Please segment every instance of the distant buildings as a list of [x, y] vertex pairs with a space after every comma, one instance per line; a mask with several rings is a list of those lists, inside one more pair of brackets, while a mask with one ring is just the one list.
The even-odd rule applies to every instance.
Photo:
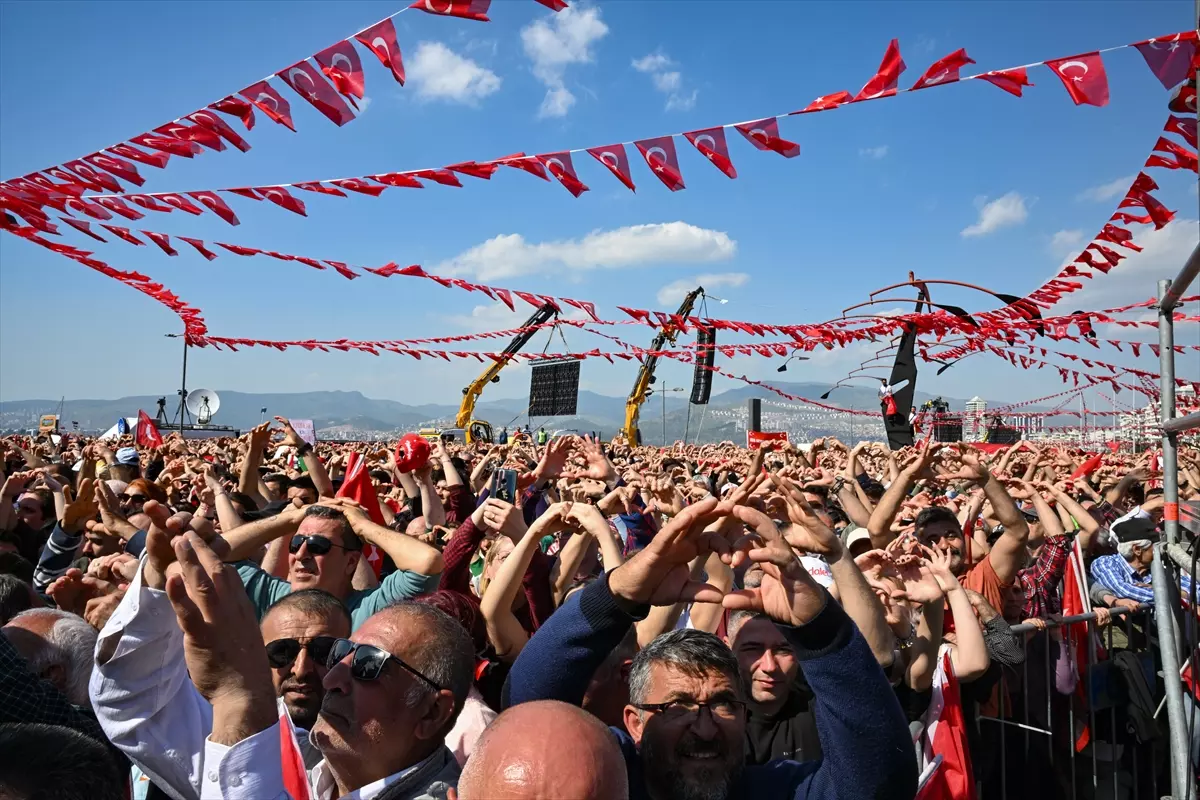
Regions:
[[963, 441], [981, 441], [986, 431], [986, 421], [984, 417], [987, 407], [987, 401], [979, 397], [975, 396], [965, 404], [965, 411], [963, 421]]

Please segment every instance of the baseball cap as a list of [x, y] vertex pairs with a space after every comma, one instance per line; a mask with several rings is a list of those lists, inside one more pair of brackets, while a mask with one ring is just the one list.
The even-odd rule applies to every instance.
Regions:
[[1123, 543], [1144, 540], [1155, 540], [1159, 537], [1156, 524], [1151, 518], [1138, 517], [1123, 521], [1113, 526], [1111, 531], [1118, 543]]
[[844, 545], [848, 551], [857, 544], [864, 541], [870, 543], [870, 536], [869, 532], [866, 528], [851, 524], [842, 533]]
[[132, 447], [124, 447], [118, 449], [115, 454], [115, 459], [118, 464], [130, 466], [137, 466], [139, 463], [138, 453], [136, 449]]

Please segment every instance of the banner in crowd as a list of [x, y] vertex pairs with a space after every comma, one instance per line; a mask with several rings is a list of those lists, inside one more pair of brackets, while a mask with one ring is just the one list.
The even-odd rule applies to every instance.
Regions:
[[775, 442], [788, 443], [788, 435], [787, 431], [777, 432], [751, 431], [747, 430], [747, 448], [754, 450], [763, 447], [764, 443], [773, 443]]

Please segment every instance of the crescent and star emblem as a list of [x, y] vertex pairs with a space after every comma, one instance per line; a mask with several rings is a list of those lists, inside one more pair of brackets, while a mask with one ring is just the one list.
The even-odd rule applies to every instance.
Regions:
[[278, 104], [275, 98], [271, 95], [262, 91], [257, 97], [257, 101], [260, 105], [265, 104], [269, 104], [273, 112], [278, 113]]
[[433, 0], [425, 0], [426, 9], [432, 13], [445, 14], [449, 13], [453, 4], [451, 0], [446, 0], [444, 8], [439, 9]]
[[298, 67], [289, 70], [288, 76], [292, 79], [293, 83], [299, 84], [302, 77], [309, 86], [307, 90], [296, 89], [302, 94], [306, 96], [311, 101], [317, 98], [316, 85], [306, 71]]
[[948, 78], [949, 74], [948, 70], [944, 70], [929, 78], [925, 83], [926, 86], [936, 84], [943, 82]]
[[[1089, 66], [1085, 63], [1081, 61], [1069, 61], [1058, 66], [1058, 72], [1065, 77], [1069, 77], [1074, 81], [1079, 82], [1089, 72]], [[1067, 75], [1068, 67], [1079, 66], [1082, 70], [1079, 75], [1071, 76]]]
[[619, 159], [615, 154], [610, 151], [603, 151], [600, 154], [600, 159], [613, 168], [619, 169]]
[[353, 72], [353, 64], [347, 56], [341, 53], [335, 53], [330, 60], [332, 66], [339, 69], [343, 69], [339, 64], [345, 64], [344, 72], [351, 75]]
[[376, 37], [371, 42], [371, 47], [374, 48], [381, 49], [387, 56], [390, 64], [392, 62], [392, 58], [389, 45], [385, 39], [381, 37]]
[[704, 144], [709, 149], [715, 152], [716, 150], [715, 141], [713, 137], [707, 134], [703, 134], [696, 137], [695, 141], [697, 145]]

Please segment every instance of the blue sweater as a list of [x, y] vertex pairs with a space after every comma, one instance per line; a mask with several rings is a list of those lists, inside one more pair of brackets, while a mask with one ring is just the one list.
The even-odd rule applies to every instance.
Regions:
[[[774, 761], [762, 766], [746, 766], [732, 796], [742, 798], [794, 798], [798, 800], [911, 800], [917, 789], [917, 769], [911, 736], [898, 700], [860, 633], [838, 604], [831, 600], [817, 617], [802, 627], [779, 626], [803, 664], [804, 674], [815, 695], [817, 726], [824, 757], [820, 762]], [[505, 707], [535, 700], [552, 699], [579, 705], [597, 667], [620, 642], [636, 618], [619, 608], [604, 579], [593, 583], [558, 609], [528, 642], [511, 669], [503, 698]], [[613, 727], [627, 765], [631, 800], [648, 800], [640, 754], [626, 731]]]

